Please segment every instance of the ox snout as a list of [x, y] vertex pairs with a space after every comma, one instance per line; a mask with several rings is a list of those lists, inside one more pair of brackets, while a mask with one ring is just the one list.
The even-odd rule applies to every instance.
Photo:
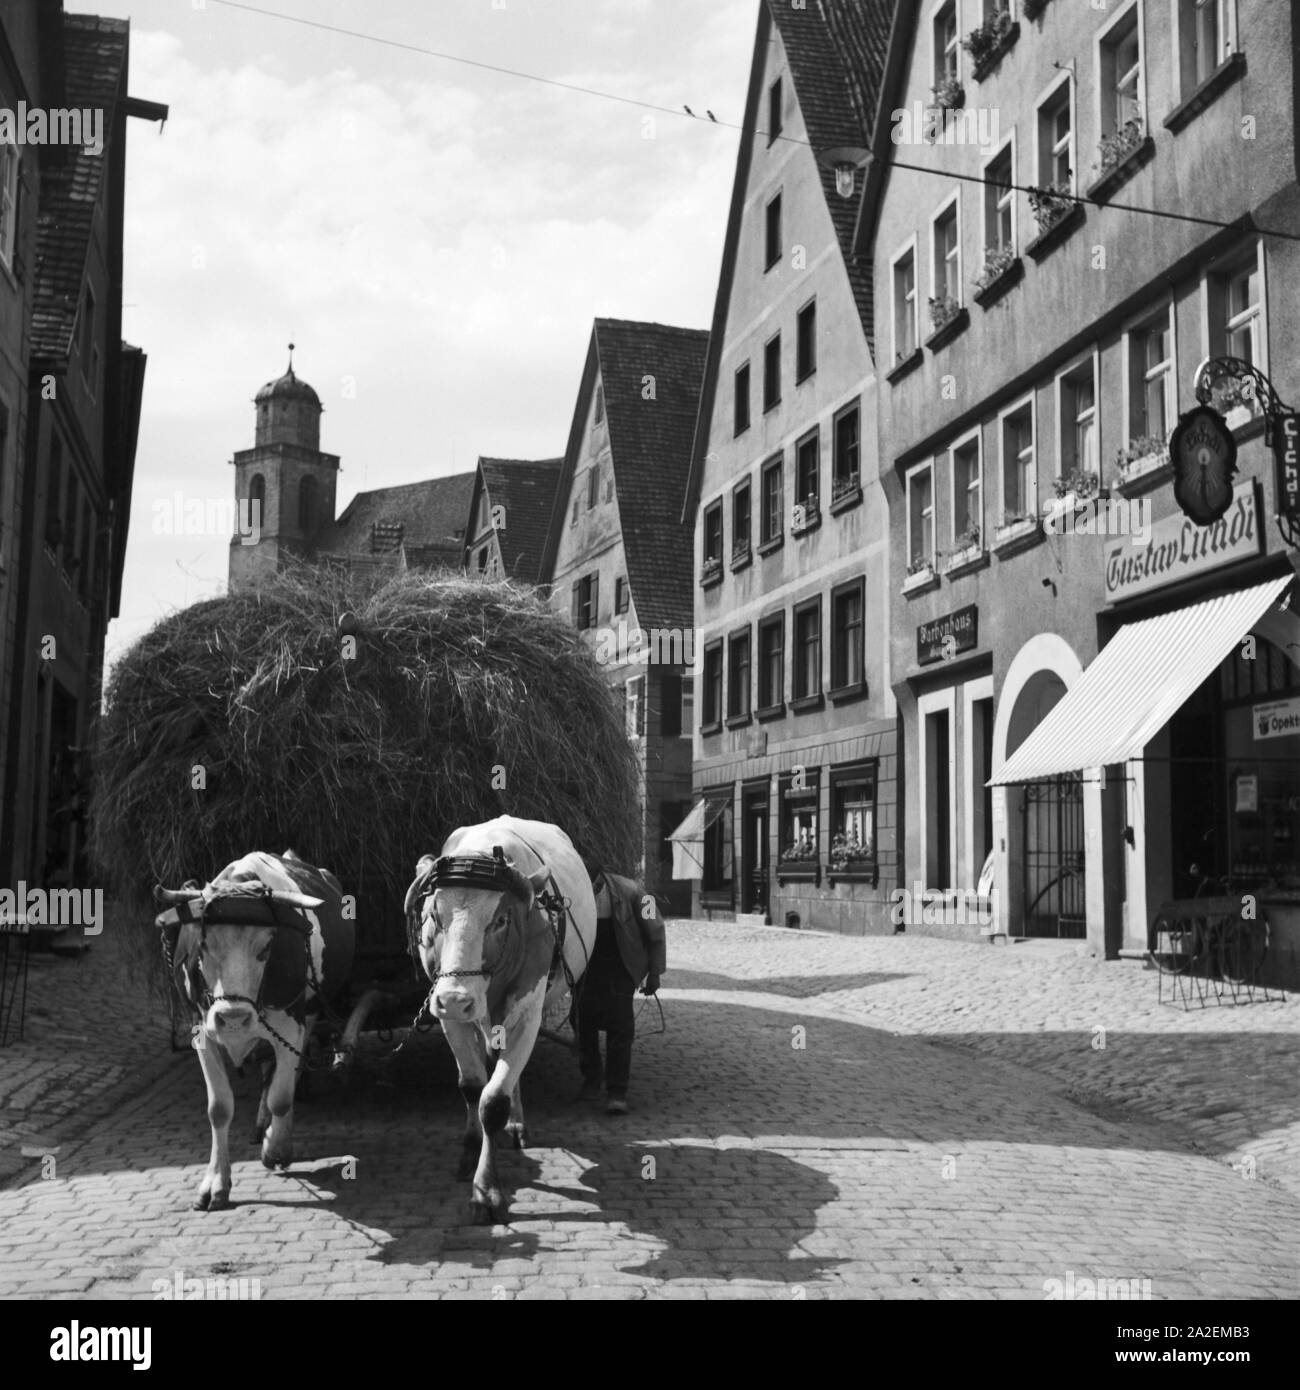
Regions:
[[433, 1012], [436, 1018], [457, 1022], [475, 1022], [484, 1014], [486, 1002], [482, 992], [462, 985], [440, 981], [433, 994]]
[[247, 1003], [219, 1000], [214, 1003], [209, 1011], [207, 1023], [209, 1032], [218, 1039], [237, 1038], [245, 1035], [251, 1030], [257, 1019], [256, 1011]]

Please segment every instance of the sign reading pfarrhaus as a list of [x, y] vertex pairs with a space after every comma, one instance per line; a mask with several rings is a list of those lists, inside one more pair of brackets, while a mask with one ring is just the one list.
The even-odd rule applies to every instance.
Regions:
[[978, 610], [976, 605], [968, 605], [931, 622], [917, 625], [917, 662], [924, 665], [948, 659], [977, 646]]
[[1153, 524], [1147, 544], [1138, 550], [1127, 538], [1105, 548], [1105, 589], [1107, 602], [1115, 602], [1260, 553], [1262, 541], [1254, 480], [1244, 479], [1236, 485], [1228, 510], [1218, 521], [1203, 527], [1177, 513]]

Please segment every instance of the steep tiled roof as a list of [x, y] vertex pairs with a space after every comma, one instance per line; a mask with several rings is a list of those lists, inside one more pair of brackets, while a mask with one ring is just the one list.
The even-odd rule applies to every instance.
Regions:
[[386, 550], [404, 550], [411, 565], [444, 562], [458, 567], [475, 474], [465, 473], [356, 494], [338, 519], [319, 533], [312, 546], [319, 556], [369, 556], [376, 553], [372, 540]]
[[490, 506], [505, 506], [506, 527], [497, 534], [507, 577], [531, 584], [540, 582], [548, 529], [563, 458], [534, 461], [486, 458], [480, 457], [479, 468]]
[[33, 358], [58, 361], [69, 356], [75, 326], [94, 213], [109, 160], [108, 148], [118, 97], [122, 96], [129, 41], [128, 22], [89, 15], [64, 15], [63, 30], [67, 106], [78, 109], [103, 109], [104, 148], [95, 156], [83, 144], [69, 147], [62, 159], [47, 158], [42, 164], [34, 282], [31, 337]]
[[[693, 528], [683, 526], [681, 516], [708, 342], [708, 332], [649, 323], [596, 319], [594, 332], [632, 600], [640, 627], [687, 628], [693, 620]], [[654, 399], [645, 399], [645, 377], [654, 377]], [[571, 476], [573, 459], [567, 459], [566, 476]]]
[[[814, 153], [842, 146], [869, 148], [885, 63], [896, 0], [811, 0], [805, 9], [769, 1], [769, 10], [785, 46], [792, 79]], [[874, 354], [871, 264], [854, 255], [854, 236], [859, 199], [840, 197], [836, 191], [834, 169], [824, 167], [820, 169], [824, 195], [838, 237], [865, 334]], [[864, 179], [858, 174], [859, 193]]]

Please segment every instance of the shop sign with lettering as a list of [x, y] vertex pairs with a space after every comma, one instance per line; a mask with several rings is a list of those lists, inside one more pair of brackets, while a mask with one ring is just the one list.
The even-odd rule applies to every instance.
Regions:
[[1300, 737], [1300, 698], [1293, 698], [1252, 706], [1252, 722], [1255, 740], [1261, 740], [1282, 737]]
[[1275, 491], [1278, 512], [1295, 523], [1300, 523], [1300, 417], [1292, 410], [1275, 415], [1273, 422], [1273, 444], [1275, 463]]
[[978, 643], [978, 605], [968, 605], [931, 622], [917, 625], [917, 661], [921, 666], [944, 660], [950, 660], [957, 655], [975, 648]]
[[1130, 536], [1104, 548], [1106, 601], [1116, 602], [1261, 553], [1263, 535], [1259, 520], [1254, 480], [1244, 478], [1234, 489], [1230, 507], [1220, 519], [1205, 527], [1178, 513], [1153, 523], [1147, 543], [1140, 548], [1132, 545]]

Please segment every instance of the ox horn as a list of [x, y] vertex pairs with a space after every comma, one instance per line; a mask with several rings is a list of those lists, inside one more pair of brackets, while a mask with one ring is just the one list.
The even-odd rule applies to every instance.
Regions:
[[156, 904], [161, 905], [171, 905], [189, 902], [203, 896], [203, 889], [192, 880], [180, 890], [172, 890], [156, 884], [153, 891]]
[[426, 883], [430, 872], [433, 868], [436, 861], [432, 855], [425, 855], [417, 862], [415, 879], [409, 887], [404, 902], [404, 915], [409, 916], [412, 911], [417, 896]]

